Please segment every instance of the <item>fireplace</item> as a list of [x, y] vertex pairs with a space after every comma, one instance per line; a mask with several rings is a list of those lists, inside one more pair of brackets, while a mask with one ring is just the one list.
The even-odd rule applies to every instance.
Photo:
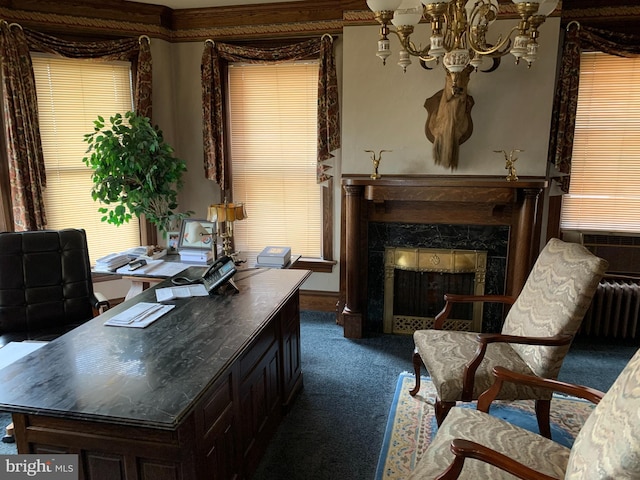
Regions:
[[[444, 306], [444, 293], [484, 295], [487, 260], [487, 252], [474, 250], [437, 249], [386, 247], [384, 267], [384, 304], [383, 327], [384, 333], [412, 334], [415, 330], [432, 328], [436, 316]], [[479, 301], [469, 304], [457, 304], [443, 327], [447, 330], [474, 331], [481, 331], [483, 305]]]
[[[503, 177], [417, 176], [388, 175], [374, 181], [367, 175], [343, 175], [340, 299], [338, 321], [344, 328], [344, 336], [351, 338], [360, 338], [368, 332], [382, 331], [384, 270], [384, 249], [388, 246], [420, 248], [457, 248], [487, 251], [486, 293], [517, 295], [524, 283], [539, 249], [540, 217], [537, 200], [547, 184], [543, 178], [520, 177], [520, 181], [508, 182]], [[487, 321], [487, 308], [484, 309], [482, 331], [498, 331], [501, 326]]]

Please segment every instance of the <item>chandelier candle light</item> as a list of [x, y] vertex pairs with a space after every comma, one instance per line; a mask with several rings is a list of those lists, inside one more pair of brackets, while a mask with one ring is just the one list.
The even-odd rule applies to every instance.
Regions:
[[223, 239], [223, 252], [227, 257], [232, 255], [231, 239], [233, 236], [233, 225], [235, 221], [241, 221], [248, 217], [243, 203], [228, 203], [226, 199], [223, 204], [212, 204], [208, 209], [208, 219], [216, 224], [217, 235]]
[[[392, 33], [398, 36], [402, 49], [399, 54], [399, 65], [405, 70], [411, 63], [410, 55], [425, 61], [441, 61], [450, 74], [459, 73], [470, 64], [477, 70], [481, 65], [485, 56], [497, 58], [510, 53], [516, 58], [516, 64], [523, 58], [529, 67], [537, 59], [538, 47], [539, 27], [556, 8], [559, 0], [542, 0], [535, 2], [520, 0], [512, 0], [516, 7], [521, 20], [505, 37], [499, 36], [496, 42], [492, 44], [488, 43], [486, 37], [490, 25], [498, 18], [499, 8], [498, 0], [443, 0], [436, 2], [413, 0], [367, 0], [367, 5], [375, 14], [375, 19], [381, 24], [377, 55], [385, 63], [391, 53], [388, 35]], [[431, 23], [431, 37], [428, 45], [424, 49], [417, 48], [410, 38], [416, 26], [422, 18]], [[516, 32], [512, 47], [510, 37]], [[395, 27], [395, 31], [389, 28], [390, 23]]]

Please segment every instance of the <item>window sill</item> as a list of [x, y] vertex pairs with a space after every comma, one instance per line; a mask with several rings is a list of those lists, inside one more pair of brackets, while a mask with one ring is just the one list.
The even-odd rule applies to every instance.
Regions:
[[310, 270], [314, 272], [323, 273], [330, 273], [333, 271], [333, 267], [338, 263], [332, 260], [325, 260], [317, 258], [305, 257], [301, 257], [296, 263], [289, 268], [296, 269], [301, 269]]

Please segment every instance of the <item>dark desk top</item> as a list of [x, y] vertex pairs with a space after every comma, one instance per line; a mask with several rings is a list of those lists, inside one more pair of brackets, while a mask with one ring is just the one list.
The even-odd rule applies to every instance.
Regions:
[[[39, 414], [100, 421], [130, 425], [141, 425], [167, 429], [173, 429], [189, 411], [205, 388], [218, 378], [222, 371], [233, 362], [243, 347], [251, 341], [311, 273], [305, 270], [260, 269], [239, 272], [234, 276], [241, 293], [231, 296], [201, 297], [175, 300], [176, 308], [145, 328], [110, 327], [102, 325], [107, 319], [140, 301], [155, 302], [155, 288], [149, 289], [6, 367], [0, 371], [0, 410], [20, 413]], [[197, 277], [204, 267], [191, 267], [187, 272], [192, 277]], [[158, 287], [170, 286], [170, 280], [164, 280]]]

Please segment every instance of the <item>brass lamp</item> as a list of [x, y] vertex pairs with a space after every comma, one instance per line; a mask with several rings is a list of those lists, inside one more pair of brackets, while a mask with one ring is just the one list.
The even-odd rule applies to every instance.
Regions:
[[208, 219], [212, 222], [216, 224], [217, 235], [223, 239], [223, 251], [224, 255], [228, 256], [232, 255], [232, 251], [231, 240], [233, 236], [233, 225], [235, 221], [241, 221], [248, 217], [243, 203], [228, 203], [226, 199], [224, 203], [211, 205], [208, 209]]

